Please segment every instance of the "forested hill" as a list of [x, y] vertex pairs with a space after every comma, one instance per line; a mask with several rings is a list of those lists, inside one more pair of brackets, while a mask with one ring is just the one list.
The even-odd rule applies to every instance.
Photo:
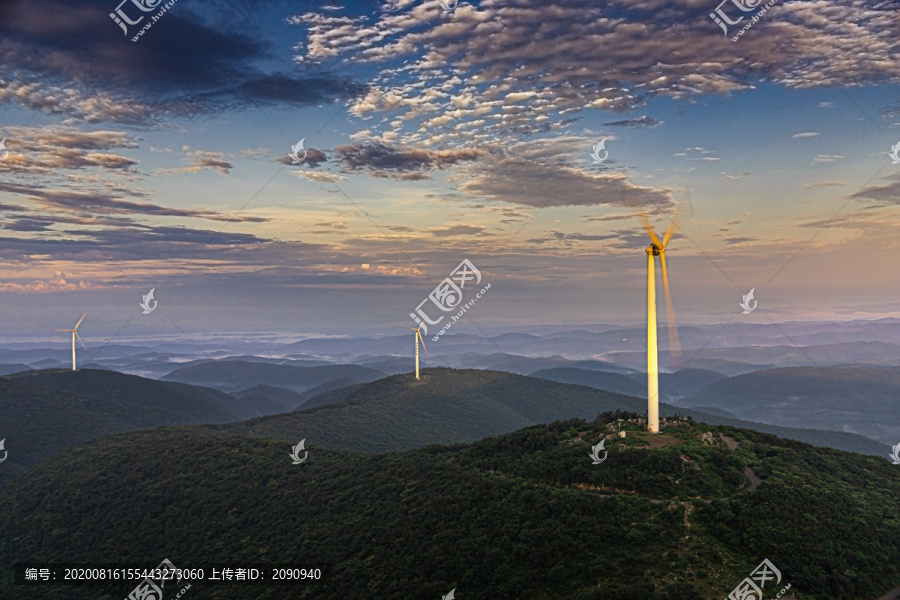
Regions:
[[[896, 540], [900, 538], [900, 470], [886, 460], [815, 447], [747, 430], [708, 426], [690, 421], [664, 422], [661, 436], [643, 434], [641, 420], [621, 421], [607, 413], [591, 423], [576, 419], [534, 426], [467, 445], [435, 446], [393, 454], [363, 454], [307, 444], [308, 460], [296, 466], [288, 455], [294, 440], [202, 435], [192, 428], [168, 428], [111, 435], [54, 456], [0, 491], [0, 560], [76, 562], [135, 561], [157, 564], [164, 556], [177, 565], [226, 561], [332, 563], [334, 576], [325, 587], [257, 587], [194, 585], [189, 596], [198, 600], [338, 600], [440, 598], [455, 587], [458, 600], [532, 598], [547, 600], [722, 600], [766, 557], [777, 567], [797, 598], [873, 599], [900, 584]], [[129, 590], [78, 586], [25, 589], [10, 585], [11, 568], [0, 571], [0, 587], [10, 600], [122, 600]], [[608, 435], [602, 463], [593, 465], [590, 448]]]

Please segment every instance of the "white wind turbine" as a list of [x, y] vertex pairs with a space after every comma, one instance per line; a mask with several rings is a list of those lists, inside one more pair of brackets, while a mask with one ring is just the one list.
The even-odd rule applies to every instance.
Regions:
[[651, 240], [651, 244], [645, 250], [648, 258], [647, 267], [647, 340], [648, 414], [648, 430], [652, 433], [659, 433], [659, 413], [658, 356], [656, 291], [655, 257], [659, 255], [666, 299], [667, 317], [670, 351], [673, 369], [677, 370], [682, 367], [682, 359], [668, 279], [665, 251], [675, 229], [674, 219], [664, 232], [662, 240], [657, 236], [645, 215], [641, 212], [640, 219]]
[[70, 330], [68, 329], [58, 329], [55, 331], [72, 332], [72, 370], [76, 372], [76, 361], [75, 340], [76, 336], [83, 347], [86, 351], [87, 349], [80, 337], [77, 333], [77, 328], [81, 323], [87, 314], [87, 310], [86, 310], [74, 328]]
[[416, 379], [419, 380], [419, 340], [421, 340], [423, 348], [428, 356], [430, 356], [427, 351], [425, 344], [420, 331], [422, 327], [421, 323], [418, 328], [403, 327], [414, 331], [415, 357], [415, 369]]

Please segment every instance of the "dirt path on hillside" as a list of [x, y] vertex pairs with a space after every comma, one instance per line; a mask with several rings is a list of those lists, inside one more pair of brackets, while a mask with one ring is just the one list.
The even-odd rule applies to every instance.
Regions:
[[721, 433], [719, 433], [720, 438], [725, 442], [730, 451], [734, 451], [739, 446], [739, 442], [732, 438]]
[[878, 600], [897, 600], [900, 596], [900, 586], [890, 591], [885, 595], [879, 598]]
[[751, 484], [748, 491], [755, 491], [758, 486], [762, 481], [755, 473], [750, 467], [745, 467], [745, 475], [751, 480]]

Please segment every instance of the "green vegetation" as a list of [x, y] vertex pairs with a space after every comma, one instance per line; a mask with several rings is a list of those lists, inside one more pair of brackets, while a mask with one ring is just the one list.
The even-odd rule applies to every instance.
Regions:
[[[7, 565], [17, 560], [158, 562], [165, 556], [175, 563], [230, 561], [330, 563], [335, 567], [330, 584], [321, 588], [193, 586], [191, 598], [231, 600], [439, 598], [455, 586], [459, 600], [531, 598], [550, 600], [691, 600], [724, 598], [765, 557], [773, 562], [801, 599], [853, 600], [876, 597], [900, 583], [895, 541], [900, 535], [900, 475], [888, 460], [839, 452], [745, 430], [711, 427], [688, 420], [667, 419], [660, 436], [646, 436], [637, 414], [605, 413], [592, 422], [574, 419], [529, 427], [468, 445], [432, 446], [395, 454], [360, 454], [308, 444], [309, 460], [293, 466], [287, 453], [296, 440], [275, 440], [206, 434], [184, 427], [111, 435], [50, 459], [0, 491], [0, 560]], [[11, 600], [122, 600], [127, 588], [67, 587], [26, 589], [10, 586], [10, 569], [0, 571], [0, 589], [9, 590]], [[591, 465], [590, 447], [607, 435], [608, 458], [601, 465]], [[754, 492], [743, 470], [749, 466], [763, 481]]]
[[229, 409], [245, 403], [215, 390], [182, 384], [165, 383], [110, 371], [82, 369], [78, 371], [62, 370], [28, 371], [0, 378], [0, 438], [6, 438], [7, 459], [0, 469], [0, 484], [5, 483], [47, 458], [76, 444], [108, 434], [165, 425], [226, 422], [242, 418]]

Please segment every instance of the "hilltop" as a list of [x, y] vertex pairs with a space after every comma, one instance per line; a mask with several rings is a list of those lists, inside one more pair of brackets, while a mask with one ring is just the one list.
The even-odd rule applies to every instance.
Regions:
[[6, 438], [7, 459], [0, 470], [0, 483], [4, 483], [51, 456], [81, 442], [108, 434], [165, 425], [230, 422], [260, 413], [244, 411], [245, 403], [219, 391], [189, 385], [154, 381], [112, 371], [83, 369], [78, 371], [64, 370], [27, 371], [0, 378], [0, 437]]
[[[293, 441], [203, 434], [179, 427], [112, 435], [53, 458], [0, 491], [0, 559], [6, 563], [34, 560], [65, 562], [134, 561], [157, 563], [164, 555], [177, 565], [223, 561], [333, 564], [333, 577], [326, 587], [291, 587], [291, 600], [439, 598], [455, 587], [459, 599], [538, 598], [545, 600], [691, 600], [725, 597], [766, 557], [778, 567], [796, 598], [871, 599], [900, 584], [895, 541], [900, 535], [900, 473], [885, 460], [814, 447], [747, 430], [708, 426], [688, 420], [664, 420], [661, 436], [646, 436], [636, 415], [606, 413], [592, 423], [576, 419], [534, 426], [469, 444], [427, 447], [395, 454], [361, 454], [308, 444], [309, 460], [294, 466], [287, 453]], [[0, 571], [0, 584], [14, 600], [121, 600], [128, 589], [78, 586], [24, 589], [10, 585], [10, 569]], [[192, 597], [237, 600], [283, 599], [286, 587], [194, 586]], [[608, 457], [597, 466], [589, 458], [590, 447], [606, 437]]]

